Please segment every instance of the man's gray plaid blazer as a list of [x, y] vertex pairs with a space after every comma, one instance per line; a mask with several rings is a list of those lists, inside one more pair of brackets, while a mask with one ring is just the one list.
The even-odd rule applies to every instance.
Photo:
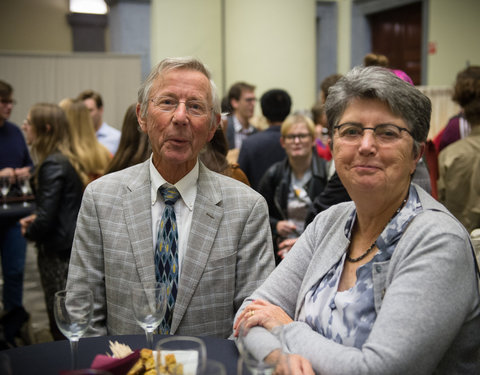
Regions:
[[[172, 334], [195, 335], [210, 335], [227, 338], [231, 333], [235, 313], [242, 303], [266, 278], [274, 268], [273, 253], [267, 206], [263, 197], [244, 184], [230, 178], [212, 172], [200, 163], [197, 193], [191, 229], [179, 279], [179, 286], [172, 324]], [[143, 163], [98, 179], [87, 186], [78, 217], [75, 237], [71, 256], [67, 288], [89, 287], [94, 293], [95, 302], [92, 327], [88, 335], [113, 335], [139, 333], [143, 332], [134, 319], [128, 290], [134, 285], [148, 285], [155, 281], [154, 256], [151, 214], [149, 164], [148, 160]]]

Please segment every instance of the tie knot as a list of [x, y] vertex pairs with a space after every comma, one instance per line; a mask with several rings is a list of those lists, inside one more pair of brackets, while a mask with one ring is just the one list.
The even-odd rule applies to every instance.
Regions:
[[174, 205], [177, 200], [179, 199], [180, 195], [179, 191], [174, 187], [167, 187], [163, 186], [159, 188], [160, 193], [164, 199], [166, 205]]

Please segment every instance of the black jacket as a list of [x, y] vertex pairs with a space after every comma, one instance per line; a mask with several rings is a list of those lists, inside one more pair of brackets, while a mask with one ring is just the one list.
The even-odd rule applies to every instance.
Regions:
[[[288, 219], [287, 207], [288, 205], [288, 197], [291, 179], [291, 170], [287, 157], [285, 159], [272, 165], [264, 174], [260, 182], [258, 189], [259, 193], [266, 199], [269, 210], [269, 216], [275, 250], [277, 251], [276, 245], [279, 238], [276, 228], [278, 221]], [[304, 187], [312, 202], [323, 190], [327, 183], [327, 169], [325, 160], [318, 157], [317, 153], [314, 151], [312, 157], [311, 169], [312, 173], [312, 177], [306, 186]]]
[[55, 253], [69, 256], [71, 250], [78, 212], [80, 207], [84, 188], [82, 181], [69, 161], [62, 153], [55, 153], [48, 156], [39, 167], [37, 181], [35, 188], [36, 211], [37, 217], [27, 229], [26, 238], [36, 242], [38, 246], [44, 248], [47, 253]]

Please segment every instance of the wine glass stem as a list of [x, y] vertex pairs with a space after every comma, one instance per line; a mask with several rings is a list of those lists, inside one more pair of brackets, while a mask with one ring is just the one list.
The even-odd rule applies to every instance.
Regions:
[[148, 348], [153, 350], [153, 331], [151, 330], [145, 330], [147, 342]]
[[72, 370], [74, 370], [78, 368], [78, 339], [72, 339], [68, 341], [70, 341], [71, 357], [71, 366]]

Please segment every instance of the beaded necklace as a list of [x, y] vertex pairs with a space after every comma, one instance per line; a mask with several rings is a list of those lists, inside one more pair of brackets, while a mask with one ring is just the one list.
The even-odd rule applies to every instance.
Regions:
[[[346, 260], [352, 263], [355, 263], [360, 261], [366, 257], [374, 248], [377, 240], [375, 240], [372, 244], [363, 254], [356, 258], [351, 258], [349, 254], [350, 253], [347, 253], [346, 258]], [[385, 228], [391, 221], [400, 211], [403, 208], [407, 201], [408, 197], [408, 193], [407, 191], [407, 195], [405, 198], [402, 202], [399, 208], [398, 208], [382, 230], [382, 233]]]

